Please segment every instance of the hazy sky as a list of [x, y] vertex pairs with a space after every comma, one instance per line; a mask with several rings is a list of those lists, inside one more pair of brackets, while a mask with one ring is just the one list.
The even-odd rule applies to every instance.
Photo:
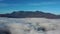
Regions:
[[60, 0], [0, 0], [0, 13], [8, 13], [13, 11], [26, 10], [32, 10], [30, 11], [35, 10], [40, 10], [44, 12], [48, 12], [56, 14], [60, 14]]

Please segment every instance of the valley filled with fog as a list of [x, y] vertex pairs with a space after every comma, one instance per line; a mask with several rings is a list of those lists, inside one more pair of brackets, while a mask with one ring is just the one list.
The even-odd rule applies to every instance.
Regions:
[[41, 18], [1, 18], [0, 16], [0, 34], [4, 34], [5, 31], [10, 33], [7, 34], [60, 34], [60, 19], [53, 19]]

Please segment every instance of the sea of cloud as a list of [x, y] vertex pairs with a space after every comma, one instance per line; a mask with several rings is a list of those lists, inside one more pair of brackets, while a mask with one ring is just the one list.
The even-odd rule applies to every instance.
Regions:
[[[0, 30], [7, 30], [11, 32], [11, 34], [60, 34], [60, 19], [53, 19], [41, 18], [0, 18]], [[41, 28], [42, 28], [42, 29], [41, 30]], [[43, 31], [43, 29], [44, 29], [44, 30]]]

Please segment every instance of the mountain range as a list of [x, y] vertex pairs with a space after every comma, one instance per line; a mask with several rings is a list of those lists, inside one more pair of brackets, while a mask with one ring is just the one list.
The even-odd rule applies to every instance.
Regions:
[[12, 13], [4, 14], [0, 14], [0, 17], [4, 17], [13, 18], [42, 18], [55, 19], [60, 19], [60, 15], [58, 15], [50, 13], [46, 13], [41, 11], [13, 11]]

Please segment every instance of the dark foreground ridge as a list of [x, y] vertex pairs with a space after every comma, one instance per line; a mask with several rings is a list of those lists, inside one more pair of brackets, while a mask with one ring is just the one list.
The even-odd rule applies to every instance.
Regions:
[[11, 34], [10, 30], [4, 27], [2, 27], [4, 28], [0, 27], [0, 34]]
[[60, 19], [60, 15], [57, 15], [49, 13], [45, 13], [41, 11], [14, 11], [14, 12], [7, 14], [0, 14], [0, 17], [4, 17], [13, 18], [42, 18], [55, 19]]

